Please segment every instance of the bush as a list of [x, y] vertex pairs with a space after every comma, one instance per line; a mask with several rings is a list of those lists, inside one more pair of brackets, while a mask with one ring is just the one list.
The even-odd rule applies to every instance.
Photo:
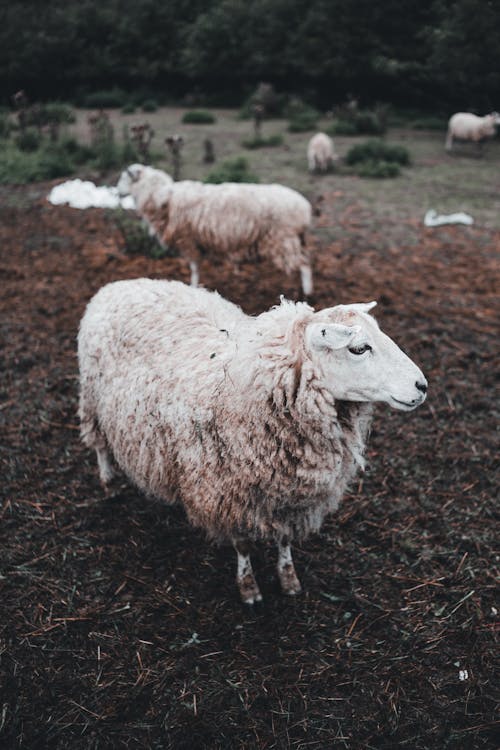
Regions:
[[414, 129], [421, 130], [428, 130], [445, 131], [447, 130], [448, 122], [446, 119], [438, 117], [429, 116], [420, 118], [413, 121], [410, 126]]
[[82, 101], [82, 106], [91, 109], [114, 108], [121, 108], [126, 104], [129, 98], [129, 95], [121, 89], [115, 87], [113, 89], [94, 92], [86, 95]]
[[135, 113], [136, 109], [135, 105], [131, 102], [128, 102], [123, 106], [121, 110], [122, 114], [131, 114]]
[[345, 120], [339, 119], [334, 123], [327, 129], [327, 133], [334, 136], [337, 135], [343, 135], [347, 136], [358, 135], [358, 131], [355, 123], [349, 120]]
[[381, 160], [367, 160], [359, 164], [355, 173], [362, 177], [379, 178], [390, 178], [398, 176], [400, 173], [400, 167], [398, 163]]
[[145, 100], [142, 104], [142, 108], [143, 112], [156, 112], [158, 109], [158, 104], [156, 100], [152, 99], [147, 99], [149, 100]]
[[379, 140], [371, 140], [364, 143], [352, 147], [347, 154], [346, 159], [347, 164], [352, 165], [358, 164], [364, 162], [382, 161], [400, 164], [404, 166], [410, 164], [410, 156], [408, 151], [405, 147], [396, 145], [391, 145]]
[[136, 217], [130, 215], [128, 211], [122, 209], [118, 209], [112, 212], [117, 227], [122, 237], [124, 244], [124, 252], [129, 255], [135, 255], [139, 254], [156, 259], [160, 259], [167, 256], [171, 257], [177, 254], [162, 246], [155, 235], [150, 235], [148, 228]]
[[193, 110], [185, 113], [182, 118], [182, 122], [186, 124], [214, 124], [216, 120], [215, 116], [211, 113], [207, 111], [203, 110]]
[[330, 134], [335, 135], [382, 135], [386, 130], [385, 124], [376, 112], [368, 110], [356, 110], [349, 114], [344, 114], [333, 124], [329, 130]]
[[290, 120], [288, 126], [288, 131], [294, 133], [300, 133], [313, 130], [317, 128], [317, 115], [314, 113], [305, 112], [297, 115]]
[[226, 182], [236, 182], [240, 183], [245, 182], [254, 183], [259, 182], [259, 178], [248, 171], [248, 161], [243, 157], [239, 157], [223, 162], [205, 178], [204, 182], [218, 184]]
[[53, 102], [42, 105], [41, 112], [41, 116], [44, 124], [48, 124], [52, 123], [59, 124], [71, 124], [76, 122], [76, 117], [72, 107], [66, 104], [59, 102]]
[[282, 146], [283, 142], [283, 136], [279, 134], [274, 135], [266, 138], [260, 137], [255, 137], [251, 139], [247, 139], [243, 141], [241, 145], [245, 148], [249, 149], [253, 149]]
[[41, 137], [38, 131], [33, 128], [28, 128], [25, 130], [20, 132], [15, 139], [15, 143], [18, 149], [25, 152], [34, 152], [41, 146]]

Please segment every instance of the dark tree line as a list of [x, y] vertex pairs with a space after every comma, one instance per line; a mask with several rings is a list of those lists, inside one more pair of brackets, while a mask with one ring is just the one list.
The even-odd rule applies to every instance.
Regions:
[[278, 90], [298, 93], [321, 107], [329, 107], [351, 95], [367, 103], [378, 100], [443, 110], [455, 107], [483, 110], [500, 107], [500, 2], [493, 0], [384, 0], [380, 4], [369, 0], [160, 0], [53, 0], [46, 4], [33, 0], [11, 0], [0, 9], [0, 94], [5, 103], [16, 89], [25, 89], [33, 99], [63, 98], [77, 102], [82, 93], [119, 87], [129, 90], [139, 88], [172, 100], [191, 92], [201, 92], [215, 103], [240, 103], [259, 81], [270, 81]]

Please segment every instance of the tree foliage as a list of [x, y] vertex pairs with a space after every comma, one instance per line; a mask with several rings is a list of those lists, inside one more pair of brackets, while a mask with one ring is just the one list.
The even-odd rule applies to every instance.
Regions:
[[240, 103], [259, 81], [270, 81], [278, 90], [298, 92], [317, 105], [329, 107], [351, 94], [366, 102], [381, 100], [444, 109], [454, 107], [488, 109], [500, 106], [495, 99], [500, 88], [500, 4], [494, 0], [483, 0], [479, 9], [477, 0], [386, 0], [380, 3], [364, 0], [182, 0], [160, 3], [155, 0], [58, 0], [43, 4], [33, 0], [12, 0], [0, 9], [0, 86], [4, 103], [16, 89], [24, 88], [31, 98], [63, 98], [74, 99], [100, 89], [140, 90], [164, 99], [175, 99], [189, 92], [201, 92], [213, 101]]

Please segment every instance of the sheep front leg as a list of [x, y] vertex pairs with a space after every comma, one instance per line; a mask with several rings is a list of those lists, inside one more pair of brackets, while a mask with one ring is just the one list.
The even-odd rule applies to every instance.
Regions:
[[301, 585], [296, 573], [292, 557], [290, 544], [287, 537], [283, 535], [278, 542], [278, 556], [277, 571], [283, 593], [289, 595], [295, 595], [301, 593]]
[[257, 583], [255, 579], [250, 558], [248, 543], [241, 541], [233, 542], [237, 555], [237, 582], [243, 603], [248, 604], [253, 604], [262, 600], [262, 596]]

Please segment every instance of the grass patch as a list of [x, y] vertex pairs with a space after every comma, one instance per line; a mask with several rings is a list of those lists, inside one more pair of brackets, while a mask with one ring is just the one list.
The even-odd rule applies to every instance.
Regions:
[[428, 116], [430, 117], [422, 117], [415, 120], [410, 124], [410, 128], [418, 130], [426, 130], [443, 131], [443, 132], [447, 130], [448, 122], [445, 118], [435, 117]]
[[252, 150], [262, 148], [277, 147], [283, 145], [283, 137], [281, 134], [277, 134], [267, 137], [255, 137], [251, 139], [246, 139], [241, 142], [241, 145], [245, 148]]
[[383, 161], [391, 163], [396, 163], [405, 166], [410, 165], [410, 155], [407, 149], [402, 146], [389, 144], [382, 141], [373, 139], [354, 146], [348, 152], [346, 158], [347, 165], [355, 165], [364, 162]]
[[249, 183], [255, 183], [259, 182], [259, 178], [254, 174], [249, 171], [247, 160], [243, 157], [236, 158], [227, 160], [223, 162], [215, 169], [210, 172], [203, 182], [218, 184], [226, 182]]
[[162, 245], [154, 234], [150, 234], [148, 227], [140, 220], [133, 216], [127, 211], [122, 209], [118, 209], [110, 212], [123, 240], [123, 250], [128, 255], [142, 255], [156, 259], [160, 259], [166, 257], [174, 257], [176, 253]]
[[185, 124], [214, 124], [216, 120], [215, 116], [211, 113], [207, 111], [203, 110], [194, 110], [186, 112], [183, 116], [182, 121]]
[[360, 176], [374, 178], [387, 178], [399, 176], [401, 166], [408, 166], [410, 163], [410, 155], [407, 149], [403, 146], [387, 144], [383, 141], [373, 139], [362, 144], [356, 145], [349, 150], [346, 157], [346, 163], [354, 168], [354, 172]]

